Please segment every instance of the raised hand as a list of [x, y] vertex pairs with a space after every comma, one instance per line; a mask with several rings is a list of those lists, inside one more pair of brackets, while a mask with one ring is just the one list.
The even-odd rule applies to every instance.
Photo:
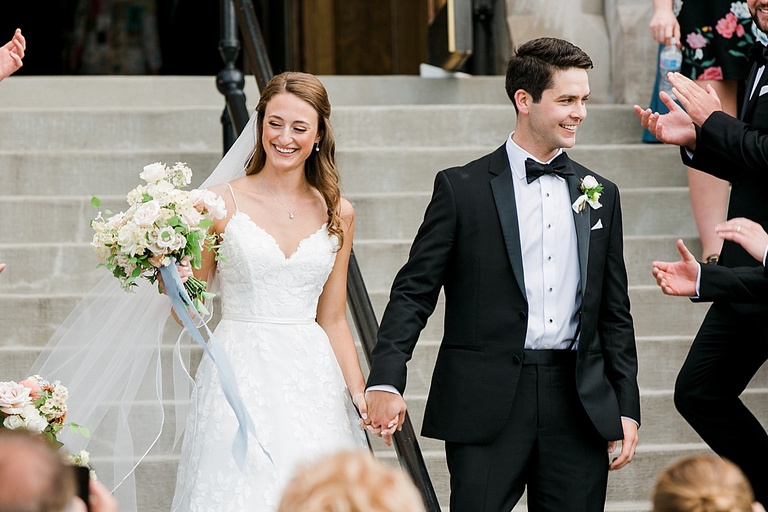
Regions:
[[19, 69], [23, 65], [22, 60], [24, 56], [26, 47], [25, 39], [20, 29], [16, 29], [13, 38], [7, 43], [0, 48], [0, 80], [10, 75]]
[[690, 117], [667, 93], [662, 91], [659, 95], [660, 99], [669, 109], [668, 113], [662, 115], [649, 109], [644, 109], [634, 104], [634, 110], [640, 119], [642, 126], [647, 129], [659, 140], [667, 144], [673, 144], [695, 150], [696, 138], [696, 130]]
[[721, 102], [717, 94], [710, 84], [706, 84], [706, 89], [702, 89], [698, 84], [683, 75], [679, 73], [669, 73], [668, 77], [673, 87], [673, 91], [676, 97], [687, 113], [690, 118], [697, 126], [701, 126], [709, 117], [714, 111], [722, 111], [722, 107]]
[[365, 401], [367, 402], [368, 414], [363, 423], [368, 430], [376, 435], [381, 436], [387, 445], [391, 447], [393, 432], [401, 430], [405, 419], [405, 414], [407, 406], [403, 398], [398, 394], [385, 391], [369, 391], [365, 393]]
[[667, 262], [653, 261], [653, 274], [656, 279], [657, 283], [662, 290], [664, 294], [678, 296], [692, 296], [696, 294], [696, 284], [700, 268], [698, 263], [693, 255], [687, 248], [682, 240], [677, 240], [677, 247], [682, 259], [676, 262]]
[[768, 235], [761, 225], [751, 220], [741, 217], [731, 219], [715, 226], [715, 231], [721, 238], [735, 242], [742, 246], [752, 257], [761, 262], [763, 262], [765, 251], [768, 246]]

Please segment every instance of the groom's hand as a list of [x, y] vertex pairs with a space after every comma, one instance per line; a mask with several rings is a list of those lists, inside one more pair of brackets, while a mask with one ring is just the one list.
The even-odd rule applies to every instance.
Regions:
[[392, 441], [391, 437], [396, 430], [401, 430], [405, 419], [405, 415], [407, 407], [403, 398], [398, 394], [385, 391], [368, 391], [364, 394], [368, 409], [367, 419], [363, 420], [366, 427], [370, 427], [369, 430], [382, 437], [387, 445], [391, 446]]
[[[633, 458], [638, 442], [638, 425], [633, 421], [626, 418], [622, 418], [623, 437], [622, 441], [621, 452], [609, 465], [609, 470], [618, 470], [630, 463]], [[612, 441], [608, 443], [608, 454], [612, 453], [617, 447], [617, 441]]]

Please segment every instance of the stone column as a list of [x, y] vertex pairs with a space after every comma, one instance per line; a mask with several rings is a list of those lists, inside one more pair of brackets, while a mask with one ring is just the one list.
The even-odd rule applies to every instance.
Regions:
[[507, 18], [513, 46], [534, 38], [545, 36], [559, 37], [571, 41], [589, 54], [596, 66], [590, 72], [591, 97], [597, 103], [630, 103], [648, 104], [655, 75], [656, 44], [651, 38], [648, 27], [652, 11], [651, 0], [507, 0]]

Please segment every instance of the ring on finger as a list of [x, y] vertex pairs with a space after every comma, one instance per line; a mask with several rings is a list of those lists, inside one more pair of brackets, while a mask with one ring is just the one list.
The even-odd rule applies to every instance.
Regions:
[[739, 233], [741, 228], [740, 224], [739, 226], [737, 226], [736, 232]]

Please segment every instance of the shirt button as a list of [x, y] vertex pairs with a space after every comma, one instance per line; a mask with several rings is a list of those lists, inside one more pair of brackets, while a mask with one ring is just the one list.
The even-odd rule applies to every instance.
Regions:
[[547, 261], [551, 261], [552, 260], [552, 256], [547, 256]]
[[550, 197], [550, 193], [546, 192], [548, 193], [545, 193], [545, 195], [546, 197]]
[[548, 291], [551, 292], [553, 291], [553, 287], [550, 287], [549, 286]]
[[547, 228], [550, 229], [551, 229], [552, 225], [551, 224], [547, 224]]
[[545, 344], [544, 347], [545, 349], [549, 349], [550, 347], [549, 345]]
[[549, 322], [550, 324], [553, 323], [553, 319], [549, 319]]

